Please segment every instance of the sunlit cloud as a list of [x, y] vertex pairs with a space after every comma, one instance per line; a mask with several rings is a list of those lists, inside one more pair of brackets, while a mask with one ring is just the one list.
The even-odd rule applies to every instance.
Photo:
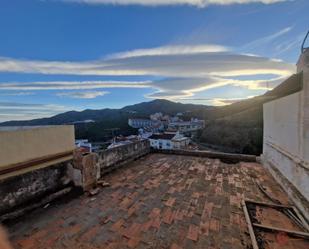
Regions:
[[276, 60], [272, 60], [264, 57], [251, 56], [226, 52], [200, 52], [202, 53], [162, 55], [148, 55], [120, 58], [100, 60], [87, 62], [70, 62], [18, 60], [9, 58], [0, 58], [0, 72], [28, 73], [51, 74], [91, 75], [120, 76], [151, 75], [166, 77], [207, 77], [208, 75], [217, 76], [229, 76], [257, 74], [276, 74], [282, 76], [288, 75], [295, 71], [295, 65]]
[[[240, 54], [231, 51], [227, 48], [219, 45], [172, 45], [153, 48], [132, 50], [110, 55], [102, 59], [78, 62], [70, 61], [44, 61], [7, 58], [0, 58], [0, 72], [48, 74], [61, 75], [125, 76], [134, 76], [143, 75], [150, 78], [154, 76], [160, 80], [127, 81], [105, 80], [83, 81], [47, 81], [25, 82], [0, 82], [0, 91], [9, 91], [18, 94], [25, 92], [33, 92], [49, 90], [57, 91], [54, 93], [61, 97], [91, 99], [108, 94], [101, 89], [120, 88], [148, 88], [154, 90], [144, 97], [153, 99], [157, 98], [173, 100], [194, 98], [196, 93], [227, 86], [235, 86], [252, 90], [261, 90], [268, 91], [280, 83], [287, 77], [295, 72], [295, 66], [280, 60], [271, 59], [254, 55]], [[19, 109], [11, 107], [4, 112], [5, 107], [0, 108], [0, 112], [3, 119], [25, 119], [34, 117], [28, 115], [50, 116], [54, 113], [60, 113], [48, 106], [40, 106], [41, 110], [35, 110], [33, 106]], [[214, 99], [207, 102], [216, 105], [222, 105], [230, 103], [238, 99]], [[251, 79], [243, 80], [244, 76]], [[264, 75], [270, 75], [266, 80]], [[12, 118], [8, 118], [11, 113]]]
[[74, 2], [86, 4], [101, 4], [108, 5], [106, 4], [121, 5], [133, 5], [152, 6], [156, 6], [177, 5], [189, 5], [202, 8], [211, 5], [221, 5], [242, 4], [257, 3], [270, 4], [274, 3], [283, 2], [287, 0], [63, 0], [61, 1], [68, 2]]
[[229, 48], [219, 45], [201, 44], [203, 45], [179, 45], [163, 46], [154, 48], [142, 49], [138, 49], [130, 51], [117, 53], [111, 55], [106, 58], [113, 59], [117, 59], [133, 57], [146, 56], [167, 55], [175, 55], [190, 54], [194, 54], [210, 52], [224, 52], [229, 51]]
[[84, 91], [82, 92], [61, 92], [56, 94], [57, 96], [64, 97], [74, 98], [81, 99], [92, 99], [96, 98], [100, 96], [103, 96], [110, 93], [106, 91]]
[[[146, 95], [145, 97], [154, 99], [157, 98], [174, 100], [183, 97], [187, 97], [194, 96], [195, 93], [204, 91], [215, 88], [231, 85], [254, 90], [270, 90], [282, 82], [286, 78], [282, 77], [266, 80], [242, 80], [213, 77], [206, 77], [202, 78], [166, 78], [161, 80], [151, 81], [129, 81], [125, 82], [119, 81], [77, 81], [69, 82], [71, 81], [39, 82], [31, 82], [27, 83], [23, 82], [16, 83], [0, 83], [0, 90], [21, 91], [31, 91], [54, 90], [80, 90], [99, 89], [122, 88], [147, 88], [154, 89], [154, 92]], [[103, 91], [80, 91], [78, 92], [58, 92], [57, 95], [62, 97], [83, 98], [93, 98], [107, 94], [109, 92]]]
[[6, 102], [0, 102], [0, 122], [8, 120], [25, 120], [46, 117], [50, 117], [50, 116], [70, 110], [70, 109], [71, 108], [60, 105], [50, 104], [32, 104], [26, 103]]
[[219, 106], [229, 105], [235, 103], [255, 97], [256, 96], [249, 96], [245, 98], [214, 98], [209, 100], [209, 102], [212, 104], [210, 105]]
[[203, 78], [169, 78], [162, 80], [151, 82], [152, 88], [159, 90], [144, 97], [156, 99], [157, 98], [162, 99], [166, 99], [175, 100], [180, 98], [184, 98], [194, 96], [194, 93], [203, 91], [219, 87], [230, 84], [230, 80], [216, 78], [212, 77], [207, 77]]
[[45, 81], [38, 82], [4, 82], [0, 83], [0, 90], [21, 90], [26, 91], [47, 90], [75, 90], [90, 89], [113, 88], [142, 88], [149, 87], [150, 81]]
[[214, 106], [221, 106], [228, 105], [239, 102], [245, 100], [252, 98], [257, 96], [253, 95], [252, 96], [248, 96], [243, 98], [212, 98], [196, 97], [190, 98], [192, 97], [184, 97], [176, 99], [175, 100], [183, 102], [187, 102], [191, 103], [194, 102], [200, 104], [204, 104]]

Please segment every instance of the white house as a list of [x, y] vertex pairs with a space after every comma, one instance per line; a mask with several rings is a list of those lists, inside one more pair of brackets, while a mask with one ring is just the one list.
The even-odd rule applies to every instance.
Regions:
[[133, 128], [138, 128], [136, 129], [142, 128], [145, 130], [146, 130], [153, 132], [158, 132], [164, 129], [164, 127], [163, 123], [159, 120], [143, 119], [130, 119], [132, 118], [128, 119], [128, 125]]
[[178, 132], [177, 132], [175, 136], [172, 138], [173, 148], [174, 149], [181, 149], [185, 148], [189, 145], [190, 141], [190, 139], [189, 138], [184, 136]]
[[157, 149], [161, 149], [165, 150], [172, 149], [180, 149], [184, 148], [189, 144], [190, 140], [188, 137], [184, 137], [184, 136], [178, 133], [164, 133], [162, 134], [153, 134], [153, 135], [149, 137], [151, 147]]
[[205, 126], [205, 122], [204, 120], [200, 120], [193, 118], [192, 117], [191, 121], [181, 121], [173, 122], [169, 123], [168, 129], [171, 130], [179, 131], [179, 132], [183, 133], [196, 131], [204, 128]]

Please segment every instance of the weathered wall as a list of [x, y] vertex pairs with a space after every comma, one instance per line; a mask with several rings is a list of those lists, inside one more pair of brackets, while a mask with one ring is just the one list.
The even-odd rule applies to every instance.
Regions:
[[229, 163], [250, 162], [257, 162], [257, 157], [253, 155], [237, 154], [228, 153], [216, 152], [199, 150], [197, 151], [186, 150], [180, 149], [168, 150], [152, 149], [152, 152], [158, 153], [169, 154], [182, 155], [198, 157], [203, 157], [210, 158], [219, 159], [223, 162]]
[[100, 168], [98, 162], [98, 154], [94, 153], [88, 153], [84, 154], [80, 151], [76, 150], [74, 154], [73, 165], [69, 167], [69, 174], [70, 178], [74, 183], [75, 186], [79, 186], [83, 188], [84, 192], [96, 186], [97, 181], [100, 177]]
[[99, 154], [99, 158], [98, 162], [101, 174], [107, 173], [111, 170], [120, 166], [123, 164], [136, 159], [150, 152], [150, 144], [148, 140], [144, 140], [142, 141], [141, 141], [126, 145], [106, 150], [98, 153]]
[[309, 218], [309, 131], [309, 52], [305, 54], [302, 54], [298, 66], [298, 72], [303, 74], [303, 89], [299, 92], [264, 104], [264, 130], [263, 153], [262, 157], [264, 164], [268, 168], [275, 178], [284, 188], [308, 220]]
[[[270, 143], [276, 146], [279, 146], [283, 150], [287, 151], [295, 157], [301, 158], [301, 144], [300, 123], [301, 101], [301, 93], [299, 92], [274, 101], [269, 102], [264, 105], [264, 139], [266, 143]], [[264, 147], [264, 152], [268, 153], [266, 151]]]
[[22, 163], [36, 159], [54, 155], [61, 153], [73, 151], [75, 146], [74, 143], [75, 138], [74, 135], [74, 126], [66, 126], [53, 126], [31, 127], [4, 127], [0, 128], [0, 139], [1, 143], [0, 156], [0, 170], [15, 164]]
[[68, 178], [67, 173], [68, 162], [64, 162], [46, 168], [40, 169], [20, 175], [1, 180], [0, 181], [0, 216], [5, 213], [29, 204], [31, 202], [37, 201], [49, 194], [53, 193], [63, 188], [70, 183], [70, 179]]
[[5, 178], [0, 181], [0, 221], [3, 217], [3, 213], [6, 216], [13, 211], [19, 210], [41, 200], [49, 195], [66, 188], [67, 185], [73, 185], [80, 187], [85, 191], [89, 190], [96, 186], [98, 179], [105, 173], [119, 167], [124, 164], [140, 157], [150, 152], [149, 140], [146, 140], [122, 146], [100, 152], [99, 154], [93, 153], [84, 154], [75, 149], [73, 160], [58, 163], [39, 169], [33, 169], [29, 172]]

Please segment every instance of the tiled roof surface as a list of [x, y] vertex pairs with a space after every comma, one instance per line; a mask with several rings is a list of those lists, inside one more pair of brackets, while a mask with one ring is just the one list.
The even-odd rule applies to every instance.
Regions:
[[268, 201], [256, 185], [253, 179], [257, 178], [266, 189], [284, 204], [288, 202], [286, 195], [264, 168], [256, 163], [224, 164], [218, 160], [186, 156], [151, 154], [135, 162], [106, 176], [104, 180], [109, 182], [112, 186], [102, 189], [98, 195], [91, 197], [84, 195], [61, 204], [52, 204], [46, 208], [39, 209], [24, 217], [14, 224], [10, 224], [8, 228], [15, 248], [60, 248], [104, 248], [109, 249], [142, 248], [203, 249], [207, 248], [248, 249], [251, 244], [246, 223], [241, 205], [241, 201], [243, 197], [260, 201]]

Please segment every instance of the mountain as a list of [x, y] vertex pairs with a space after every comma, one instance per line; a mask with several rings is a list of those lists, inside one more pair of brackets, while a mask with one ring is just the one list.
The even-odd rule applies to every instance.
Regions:
[[302, 73], [293, 75], [278, 86], [262, 95], [225, 106], [217, 107], [202, 105], [176, 103], [166, 100], [159, 99], [128, 106], [118, 109], [87, 110], [81, 111], [71, 111], [56, 115], [49, 118], [44, 118], [25, 121], [11, 121], [0, 123], [0, 126], [25, 126], [70, 124], [78, 121], [93, 120], [96, 122], [76, 125], [76, 138], [87, 138], [93, 141], [104, 141], [111, 138], [114, 128], [118, 134], [127, 135], [137, 132], [128, 126], [127, 122], [128, 118], [148, 118], [151, 113], [161, 112], [165, 114], [174, 115], [179, 112], [184, 113], [183, 118], [188, 119], [192, 117], [197, 117], [206, 121], [206, 127], [197, 137], [198, 142], [222, 151], [229, 152], [255, 154], [259, 155], [262, 150], [263, 122], [263, 104], [267, 102], [296, 92], [300, 90], [302, 86]]
[[115, 120], [132, 117], [139, 118], [148, 118], [151, 113], [161, 112], [167, 114], [172, 115], [176, 113], [181, 112], [185, 114], [188, 113], [195, 114], [199, 116], [206, 111], [214, 109], [213, 107], [202, 105], [187, 104], [177, 103], [170, 101], [161, 99], [157, 99], [149, 102], [144, 102], [137, 104], [124, 107], [120, 109], [112, 109], [90, 110], [89, 109], [82, 111], [71, 111], [60, 114], [47, 118], [43, 118], [24, 121], [9, 121], [1, 123], [0, 122], [0, 126], [27, 126], [50, 125], [57, 125], [73, 123], [73, 122], [87, 120], [93, 120], [97, 122], [103, 122], [109, 120]]
[[[11, 121], [0, 123], [0, 126], [30, 126], [53, 125], [72, 124], [77, 122], [79, 123], [75, 125], [76, 138], [87, 138], [91, 141], [106, 141], [116, 134], [128, 135], [135, 134], [136, 130], [128, 126], [128, 118], [149, 118], [149, 115], [157, 112], [161, 112], [166, 114], [173, 115], [179, 112], [184, 113], [184, 118], [188, 119], [193, 116], [196, 117], [205, 118], [206, 113], [216, 108], [209, 106], [177, 103], [166, 100], [153, 100], [153, 101], [141, 103], [124, 107], [120, 109], [85, 110], [80, 112], [76, 111], [71, 111], [56, 115], [52, 117], [23, 121]], [[92, 120], [96, 122], [84, 123], [78, 122], [77, 121]]]

